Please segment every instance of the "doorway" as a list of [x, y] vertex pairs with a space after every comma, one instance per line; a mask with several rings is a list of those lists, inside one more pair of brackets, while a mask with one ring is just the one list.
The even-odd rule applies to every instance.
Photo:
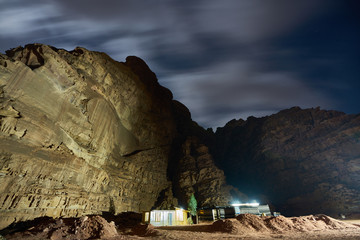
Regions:
[[172, 226], [172, 216], [173, 214], [172, 213], [168, 213], [168, 225], [171, 226]]

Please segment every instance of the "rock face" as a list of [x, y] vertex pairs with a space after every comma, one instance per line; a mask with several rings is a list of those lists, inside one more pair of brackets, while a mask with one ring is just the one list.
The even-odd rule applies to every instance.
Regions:
[[289, 215], [296, 215], [312, 213], [325, 213], [335, 216], [360, 212], [360, 115], [347, 115], [343, 113], [334, 111], [325, 111], [318, 109], [302, 109], [295, 107], [281, 112], [268, 117], [260, 118], [249, 117], [247, 121], [239, 120], [232, 120], [224, 128], [218, 128], [216, 135], [216, 147], [212, 148], [217, 163], [224, 169], [229, 183], [246, 192], [262, 193], [267, 195], [270, 201], [282, 212]]
[[[71, 52], [40, 44], [33, 44], [12, 49], [0, 55], [0, 225], [0, 229], [15, 221], [27, 220], [42, 216], [59, 217], [75, 217], [90, 214], [100, 214], [104, 211], [115, 212], [150, 210], [157, 202], [162, 206], [176, 203], [177, 199], [172, 194], [172, 176], [177, 170], [173, 168], [171, 156], [183, 157], [174, 153], [174, 146], [182, 143], [183, 139], [178, 132], [180, 122], [175, 120], [174, 113], [183, 114], [185, 122], [193, 124], [190, 116], [182, 113], [189, 111], [182, 105], [172, 100], [171, 91], [160, 86], [155, 75], [142, 60], [136, 57], [128, 57], [125, 63], [116, 62], [103, 53], [89, 51], [83, 48], [77, 48]], [[162, 203], [160, 197], [165, 193], [166, 198]]]
[[180, 206], [186, 207], [190, 197], [193, 193], [197, 201], [198, 207], [221, 206], [228, 206], [234, 199], [239, 200], [246, 201], [247, 197], [236, 188], [226, 184], [226, 178], [223, 171], [217, 166], [208, 148], [214, 141], [214, 134], [211, 129], [205, 130], [195, 122], [191, 120], [190, 112], [185, 106], [175, 100], [173, 103], [173, 113], [176, 123], [177, 133], [172, 145], [172, 150], [169, 163], [168, 174], [171, 178], [174, 195], [178, 198]]
[[1, 92], [0, 105], [0, 160], [0, 185], [1, 227], [14, 221], [25, 220], [44, 215], [53, 217], [68, 216], [77, 216], [112, 211], [116, 213], [129, 210], [138, 211], [151, 208], [157, 198], [160, 191], [167, 187], [167, 161], [175, 131], [175, 125], [171, 114], [172, 98], [171, 92], [158, 84], [155, 76], [141, 59], [129, 56], [125, 63], [115, 62], [103, 53], [91, 52], [81, 48], [69, 52], [42, 45], [33, 44], [8, 51], [6, 56], [1, 54], [0, 79]]
[[226, 184], [225, 176], [223, 171], [216, 167], [213, 159], [208, 150], [208, 147], [200, 143], [196, 137], [189, 137], [183, 144], [182, 148], [183, 152], [183, 156], [178, 163], [178, 170], [174, 182], [175, 189], [177, 190], [178, 196], [187, 197], [180, 199], [184, 204], [188, 200], [193, 192], [197, 197], [198, 206], [228, 206], [233, 200], [238, 199], [246, 200], [246, 196], [233, 187]]

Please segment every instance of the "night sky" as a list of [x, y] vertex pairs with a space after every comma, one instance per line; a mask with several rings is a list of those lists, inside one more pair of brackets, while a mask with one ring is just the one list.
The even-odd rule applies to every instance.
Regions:
[[259, 117], [275, 113], [281, 109], [297, 106], [304, 108], [319, 106], [323, 109], [332, 109], [352, 113], [360, 113], [360, 9], [360, 1], [356, 0], [207, 0], [200, 1], [192, 0], [173, 1], [169, 0], [128, 0], [0, 0], [0, 53], [8, 49], [29, 43], [42, 43], [69, 50], [79, 46], [92, 50], [105, 52], [118, 61], [125, 61], [126, 56], [133, 55], [141, 57], [157, 75], [160, 83], [171, 90], [175, 98], [183, 103], [190, 109], [193, 119], [204, 127], [218, 127], [233, 119], [246, 118], [251, 115]]

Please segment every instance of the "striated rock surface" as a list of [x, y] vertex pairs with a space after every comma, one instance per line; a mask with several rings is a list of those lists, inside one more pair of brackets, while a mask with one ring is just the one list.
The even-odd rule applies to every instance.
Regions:
[[340, 214], [352, 214], [360, 211], [360, 115], [347, 115], [340, 112], [315, 109], [302, 109], [295, 107], [264, 118], [249, 117], [247, 121], [239, 120], [232, 120], [222, 128], [218, 128], [216, 135], [216, 145], [212, 149], [218, 164], [224, 169], [229, 183], [246, 192], [266, 194], [271, 202], [275, 205], [277, 209], [288, 215], [297, 215], [313, 213], [324, 213], [336, 216]]
[[39, 44], [33, 44], [7, 51], [6, 55], [0, 54], [0, 229], [13, 222], [30, 219], [41, 216], [62, 217], [73, 217], [88, 214], [99, 214], [103, 211], [119, 212], [149, 210], [157, 200], [159, 192], [168, 187], [167, 174], [167, 166], [172, 140], [175, 135], [175, 125], [172, 114], [172, 93], [158, 84], [156, 77], [142, 60], [136, 57], [128, 57], [125, 63], [116, 62], [103, 53], [93, 52], [79, 47], [70, 52]]
[[[172, 93], [167, 89], [160, 86], [155, 75], [143, 61], [136, 57], [128, 57], [124, 63], [114, 61], [104, 53], [92, 52], [80, 47], [70, 52], [42, 44], [31, 44], [6, 51], [6, 55], [0, 53], [0, 226], [0, 230], [11, 223], [43, 216], [55, 217], [77, 217], [89, 214], [100, 214], [104, 211], [114, 213], [148, 210], [155, 206], [162, 208], [177, 205], [178, 195], [195, 191], [187, 185], [181, 186], [181, 191], [173, 192], [174, 185], [172, 181], [176, 180], [178, 162], [183, 156], [183, 151], [175, 148], [182, 145], [189, 133], [205, 131], [192, 121], [187, 108], [180, 103], [172, 100]], [[226, 188], [223, 173], [213, 165], [218, 173], [213, 179], [214, 183]], [[179, 132], [186, 128], [192, 129], [187, 132]]]

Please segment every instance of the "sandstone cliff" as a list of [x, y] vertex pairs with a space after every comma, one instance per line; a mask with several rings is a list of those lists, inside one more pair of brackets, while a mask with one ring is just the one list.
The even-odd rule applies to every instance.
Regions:
[[[155, 205], [166, 207], [178, 203], [172, 192], [174, 175], [181, 174], [176, 168], [178, 160], [184, 156], [173, 148], [184, 143], [185, 137], [179, 130], [180, 125], [186, 123], [194, 124], [186, 108], [181, 104], [172, 100], [171, 91], [160, 86], [155, 75], [142, 60], [136, 57], [128, 57], [125, 63], [116, 62], [104, 53], [92, 52], [80, 47], [70, 52], [41, 44], [31, 44], [6, 51], [6, 55], [0, 53], [0, 229], [15, 221], [21, 221], [41, 216], [60, 217], [72, 217], [90, 214], [100, 214], [104, 211], [119, 213], [125, 211], [136, 211], [149, 210]], [[212, 179], [226, 189], [223, 173], [211, 162], [208, 167], [217, 170], [221, 180]], [[175, 120], [175, 113], [185, 116], [183, 121]], [[215, 200], [222, 193], [213, 192]], [[188, 194], [187, 190], [181, 189], [181, 194]], [[163, 194], [167, 199], [161, 199]]]
[[177, 196], [182, 197], [179, 200], [185, 203], [192, 193], [196, 195], [199, 207], [220, 206], [229, 206], [229, 204], [235, 200], [247, 200], [247, 197], [235, 188], [226, 184], [225, 176], [223, 171], [216, 167], [212, 156], [209, 151], [207, 146], [199, 142], [198, 137], [188, 137], [181, 147], [183, 153], [182, 158], [178, 161], [177, 173], [173, 182], [175, 188], [177, 192]]
[[249, 117], [247, 121], [239, 120], [232, 120], [224, 128], [218, 128], [216, 135], [216, 145], [212, 149], [218, 164], [224, 169], [228, 182], [246, 192], [266, 194], [272, 203], [281, 211], [286, 214], [326, 213], [336, 216], [340, 214], [349, 214], [360, 212], [360, 115], [347, 115], [341, 112], [320, 110], [319, 108], [302, 110], [298, 106], [264, 118]]
[[0, 179], [1, 227], [11, 222], [29, 219], [39, 216], [77, 216], [112, 211], [116, 213], [129, 210], [138, 211], [151, 208], [157, 198], [160, 191], [167, 187], [166, 167], [175, 128], [171, 112], [171, 92], [157, 84], [156, 78], [143, 61], [135, 57], [129, 57], [125, 63], [115, 62], [106, 55], [78, 48], [71, 52], [57, 49], [48, 46], [35, 44], [10, 50], [6, 55], [1, 55], [0, 79], [1, 93]]
[[173, 101], [173, 114], [176, 124], [176, 136], [172, 144], [172, 149], [168, 169], [168, 174], [172, 182], [173, 190], [174, 195], [178, 198], [178, 203], [183, 207], [187, 206], [187, 202], [193, 192], [198, 202], [198, 207], [221, 206], [227, 206], [234, 200], [238, 200], [247, 201], [247, 196], [234, 187], [226, 184], [226, 177], [221, 169], [216, 165], [213, 157], [210, 153], [208, 147], [214, 142], [214, 132], [210, 129], [205, 130], [192, 120], [189, 110], [179, 102]]

